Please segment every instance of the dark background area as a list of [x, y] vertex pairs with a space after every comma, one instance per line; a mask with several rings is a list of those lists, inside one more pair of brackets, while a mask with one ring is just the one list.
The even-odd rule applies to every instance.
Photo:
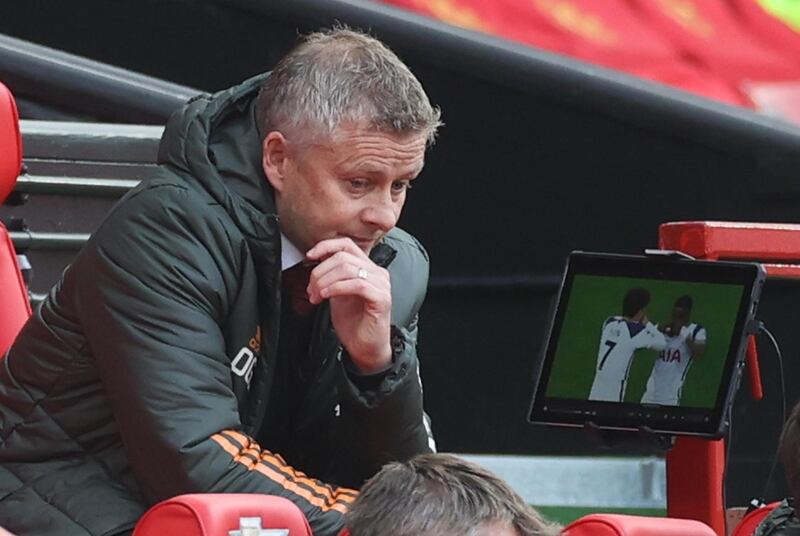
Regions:
[[[432, 255], [431, 289], [422, 313], [420, 353], [428, 407], [442, 451], [536, 454], [613, 454], [583, 431], [533, 427], [525, 422], [538, 354], [544, 338], [548, 312], [567, 253], [574, 249], [633, 253], [658, 245], [658, 224], [677, 220], [796, 221], [800, 196], [800, 131], [743, 110], [730, 108], [588, 65], [456, 29], [365, 2], [324, 0], [265, 1], [111, 0], [61, 1], [28, 0], [3, 6], [0, 32], [207, 91], [220, 89], [267, 69], [294, 44], [297, 35], [339, 21], [371, 30], [404, 58], [443, 111], [444, 128], [410, 197], [401, 224], [420, 238]], [[734, 409], [728, 503], [741, 504], [762, 491], [781, 426], [778, 366], [773, 351], [761, 341], [762, 370], [767, 396], [756, 404], [742, 388]], [[790, 405], [800, 394], [796, 311], [800, 288], [795, 282], [769, 281], [762, 301], [761, 316], [783, 347]], [[54, 226], [89, 227], [78, 205], [61, 206], [50, 217]], [[31, 103], [43, 97], [27, 97], [24, 81], [9, 81], [12, 90]], [[86, 114], [91, 102], [77, 102], [64, 113]], [[780, 477], [767, 498], [786, 494]], [[647, 446], [633, 444], [622, 453], [646, 453]], [[43, 278], [34, 284], [47, 286], [54, 281]]]

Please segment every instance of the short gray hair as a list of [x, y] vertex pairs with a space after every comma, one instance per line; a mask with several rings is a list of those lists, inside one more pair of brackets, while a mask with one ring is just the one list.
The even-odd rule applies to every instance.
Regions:
[[387, 465], [365, 484], [360, 494], [345, 517], [345, 525], [354, 536], [479, 536], [488, 525], [495, 524], [512, 528], [521, 536], [552, 536], [558, 534], [558, 527], [545, 521], [502, 479], [480, 466], [450, 454], [424, 454], [402, 463], [394, 462]]
[[331, 137], [343, 123], [365, 124], [369, 128], [395, 134], [424, 133], [429, 144], [433, 142], [437, 128], [441, 125], [439, 109], [432, 106], [420, 83], [403, 62], [380, 41], [362, 33], [341, 27], [308, 35], [276, 65], [262, 87], [256, 104], [257, 118], [262, 138], [272, 131], [279, 131], [288, 137], [305, 130]]

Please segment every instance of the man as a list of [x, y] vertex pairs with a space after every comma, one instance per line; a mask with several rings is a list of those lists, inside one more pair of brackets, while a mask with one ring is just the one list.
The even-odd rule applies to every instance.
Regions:
[[630, 367], [635, 351], [642, 348], [663, 349], [666, 343], [664, 335], [647, 319], [646, 308], [650, 301], [650, 292], [643, 288], [635, 287], [628, 290], [623, 298], [622, 309], [622, 316], [612, 316], [606, 319], [603, 325], [597, 358], [595, 375], [588, 400], [602, 401], [623, 402], [625, 394]]
[[423, 408], [416, 352], [416, 320], [427, 286], [428, 256], [416, 240], [395, 227], [410, 185], [423, 168], [424, 153], [439, 124], [439, 115], [408, 68], [377, 40], [352, 31], [338, 29], [310, 36], [278, 64], [270, 76], [258, 76], [226, 91], [192, 100], [169, 120], [159, 151], [159, 169], [116, 206], [21, 333], [0, 368], [0, 525], [23, 535], [127, 535], [145, 508], [168, 497], [189, 492], [253, 492], [287, 496], [305, 512], [316, 535], [336, 535], [357, 487], [385, 463], [434, 449]]
[[641, 403], [675, 406], [679, 405], [683, 386], [692, 363], [696, 360], [701, 358], [705, 351], [707, 338], [707, 332], [704, 327], [696, 323], [691, 322], [691, 314], [693, 303], [691, 296], [683, 295], [675, 301], [670, 321], [663, 329], [666, 339], [666, 347], [659, 352], [648, 380], [646, 390], [642, 398]]
[[786, 480], [792, 496], [784, 500], [764, 518], [754, 532], [752, 536], [800, 536], [800, 518], [797, 513], [795, 503], [800, 494], [800, 402], [793, 407], [783, 427], [782, 433], [779, 441], [779, 449], [778, 454], [784, 467]]
[[559, 527], [548, 523], [500, 478], [480, 466], [448, 454], [424, 454], [405, 462], [390, 463], [365, 484], [361, 493], [346, 516], [346, 528], [342, 536], [553, 536], [559, 533]]

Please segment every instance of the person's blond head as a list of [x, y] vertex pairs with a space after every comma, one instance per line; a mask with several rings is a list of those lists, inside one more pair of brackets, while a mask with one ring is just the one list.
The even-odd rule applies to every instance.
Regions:
[[350, 536], [486, 536], [495, 535], [534, 536], [552, 536], [558, 533], [558, 527], [548, 523], [503, 480], [484, 468], [453, 455], [443, 454], [424, 454], [405, 462], [391, 462], [365, 484], [359, 496], [344, 519]]

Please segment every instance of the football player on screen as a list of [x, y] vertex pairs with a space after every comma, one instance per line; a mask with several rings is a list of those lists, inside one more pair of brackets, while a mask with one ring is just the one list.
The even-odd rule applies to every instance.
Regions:
[[646, 308], [650, 301], [650, 292], [642, 287], [635, 287], [628, 290], [623, 298], [622, 316], [612, 316], [606, 319], [603, 326], [597, 357], [595, 376], [588, 400], [622, 402], [624, 399], [628, 377], [635, 350], [643, 348], [662, 350], [666, 347], [665, 335], [647, 319]]
[[676, 406], [680, 403], [683, 385], [693, 361], [701, 357], [705, 351], [707, 338], [707, 332], [704, 327], [696, 323], [691, 322], [691, 314], [693, 303], [691, 296], [683, 295], [675, 301], [670, 322], [664, 326], [662, 330], [666, 337], [666, 347], [660, 351], [652, 369], [647, 385], [645, 393], [642, 398], [642, 403]]

